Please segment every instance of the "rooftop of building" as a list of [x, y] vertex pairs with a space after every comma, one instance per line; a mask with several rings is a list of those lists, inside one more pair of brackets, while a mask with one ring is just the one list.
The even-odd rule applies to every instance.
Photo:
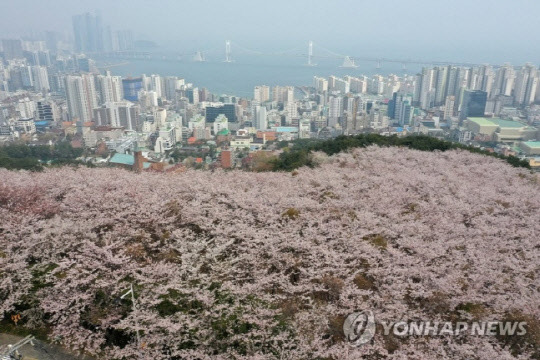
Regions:
[[107, 125], [99, 125], [94, 127], [94, 131], [98, 131], [102, 132], [109, 131], [118, 130], [122, 130], [125, 128], [121, 127], [115, 127]]
[[495, 120], [482, 117], [468, 117], [467, 120], [475, 123], [481, 126], [497, 126], [497, 124], [491, 120]]
[[530, 148], [539, 149], [540, 149], [540, 141], [526, 141], [522, 143]]
[[45, 120], [41, 121], [35, 121], [35, 125], [38, 126], [46, 126], [50, 124], [52, 122], [50, 121]]
[[[134, 162], [134, 155], [128, 154], [115, 153], [109, 162], [114, 164], [118, 164], [130, 166], [133, 166]], [[148, 162], [144, 162], [143, 164], [143, 168], [149, 168], [151, 164]]]
[[527, 127], [527, 125], [521, 123], [516, 121], [510, 120], [497, 119], [497, 124], [498, 122], [499, 127], [506, 128], [518, 128]]
[[521, 128], [528, 126], [517, 121], [500, 119], [501, 118], [495, 118], [473, 117], [469, 117], [468, 120], [473, 122], [481, 126], [497, 126], [503, 128]]
[[411, 131], [411, 127], [395, 127], [394, 129], [396, 132]]
[[298, 130], [298, 128], [296, 127], [291, 127], [282, 126], [272, 129], [275, 130], [277, 132], [297, 132]]

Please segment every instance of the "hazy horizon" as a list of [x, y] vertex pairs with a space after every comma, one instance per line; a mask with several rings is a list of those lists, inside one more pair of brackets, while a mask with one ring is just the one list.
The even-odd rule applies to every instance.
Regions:
[[3, 38], [26, 36], [48, 30], [59, 32], [72, 36], [72, 15], [100, 10], [104, 23], [115, 29], [132, 29], [136, 38], [155, 41], [162, 50], [180, 52], [221, 48], [226, 38], [247, 48], [262, 51], [279, 51], [296, 48], [305, 52], [309, 39], [337, 53], [358, 56], [443, 60], [459, 62], [494, 63], [510, 62], [516, 65], [526, 62], [538, 63], [540, 59], [540, 44], [535, 38], [540, 2], [532, 0], [496, 1], [481, 0], [473, 2], [458, 0], [442, 4], [424, 0], [413, 0], [406, 2], [391, 0], [382, 3], [362, 0], [352, 1], [340, 0], [329, 3], [317, 3], [305, 0], [291, 1], [277, 0], [266, 3], [256, 3], [242, 0], [225, 3], [215, 1], [185, 2], [166, 0], [155, 3], [141, 0], [113, 1], [96, 0], [91, 2], [64, 0], [43, 1], [23, 0], [4, 4], [0, 20], [0, 32]]

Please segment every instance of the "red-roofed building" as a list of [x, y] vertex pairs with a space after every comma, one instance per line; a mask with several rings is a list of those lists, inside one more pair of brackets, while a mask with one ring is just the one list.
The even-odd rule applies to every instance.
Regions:
[[230, 150], [223, 150], [221, 153], [221, 167], [224, 168], [231, 168], [232, 166], [232, 151]]
[[264, 139], [267, 141], [275, 141], [277, 138], [277, 133], [274, 131], [259, 131], [261, 130], [257, 131], [256, 136], [257, 139]]

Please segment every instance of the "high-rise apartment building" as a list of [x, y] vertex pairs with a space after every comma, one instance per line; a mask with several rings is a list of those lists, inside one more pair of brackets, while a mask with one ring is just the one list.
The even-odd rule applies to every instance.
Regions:
[[65, 77], [65, 87], [69, 114], [72, 120], [77, 119], [83, 122], [87, 122], [92, 121], [93, 115], [93, 109], [98, 106], [97, 94], [93, 75], [87, 74], [83, 74], [78, 76], [74, 76], [70, 75]]
[[447, 87], [448, 73], [448, 67], [437, 67], [434, 69], [435, 73], [434, 84], [435, 93], [434, 106], [439, 106], [443, 104], [445, 100], [446, 96]]
[[[156, 92], [159, 99], [160, 98], [161, 98], [164, 92], [164, 84], [163, 84], [161, 76], [159, 75], [152, 74], [150, 78], [150, 84], [151, 90]], [[197, 95], [197, 102], [193, 102], [198, 104], [198, 93]]]
[[349, 82], [344, 79], [333, 76], [331, 76], [330, 79], [329, 84], [328, 86], [330, 91], [338, 91], [342, 93], [343, 95], [349, 92], [350, 92], [350, 86]]
[[32, 72], [34, 90], [37, 92], [46, 92], [50, 91], [49, 78], [47, 67], [43, 66], [34, 66], [31, 68]]
[[258, 104], [255, 108], [254, 121], [254, 127], [258, 130], [266, 130], [267, 128], [267, 111], [265, 106], [258, 106]]
[[90, 52], [99, 52], [104, 51], [104, 43], [103, 38], [104, 38], [102, 22], [100, 13], [98, 12], [94, 15], [87, 13], [73, 16], [72, 18], [75, 44], [75, 51], [83, 53]]
[[287, 120], [288, 121], [292, 122], [292, 119], [298, 117], [298, 107], [296, 102], [292, 101], [288, 101], [285, 106], [285, 109]]
[[120, 51], [133, 50], [134, 47], [133, 34], [131, 30], [118, 30], [120, 31], [111, 32], [109, 36], [111, 40], [111, 47], [113, 51]]
[[99, 98], [99, 104], [104, 104], [110, 102], [119, 102], [123, 99], [123, 95], [122, 78], [119, 76], [111, 76], [109, 71], [106, 75], [98, 75], [96, 78], [96, 87], [98, 92]]
[[347, 79], [349, 83], [349, 90], [354, 93], [359, 93], [363, 94], [367, 92], [368, 84], [367, 77], [365, 76], [361, 76], [359, 77], [346, 77], [346, 81]]
[[[165, 88], [165, 95], [166, 99], [171, 100], [171, 101], [176, 99], [176, 91], [181, 89], [181, 87], [186, 84], [185, 83], [184, 79], [179, 79], [178, 77], [172, 76], [167, 76], [169, 77], [165, 77], [165, 82], [164, 80]], [[206, 99], [202, 99], [203, 101], [207, 101]]]
[[199, 92], [198, 88], [190, 88], [186, 90], [186, 96], [191, 104], [198, 104], [199, 102]]
[[370, 88], [370, 92], [374, 94], [380, 95], [383, 94], [384, 90], [385, 80], [383, 76], [379, 75], [376, 75], [371, 78]]
[[505, 64], [500, 67], [497, 71], [494, 82], [492, 92], [492, 96], [504, 95], [505, 96], [512, 96], [512, 90], [514, 85], [515, 77], [515, 72], [514, 67], [509, 64]]
[[314, 87], [318, 93], [322, 93], [326, 91], [328, 91], [328, 80], [324, 78], [315, 76], [314, 75], [313, 84]]
[[124, 129], [133, 131], [138, 130], [140, 114], [139, 106], [127, 101], [122, 101], [120, 102], [108, 102], [98, 108], [93, 109], [93, 115], [97, 125], [105, 125], [115, 127], [123, 127]]
[[414, 112], [414, 108], [411, 104], [411, 98], [407, 97], [408, 98], [404, 98], [400, 105], [400, 109], [399, 113], [398, 118], [397, 118], [400, 125], [400, 126], [411, 125]]
[[405, 103], [410, 106], [412, 106], [412, 99], [410, 96], [403, 94], [396, 93], [395, 100], [393, 97], [394, 105], [393, 104], [394, 110], [393, 114], [388, 114], [390, 118], [394, 119], [399, 121], [401, 125], [408, 124], [409, 122], [404, 120], [405, 116], [404, 112], [411, 109], [405, 107]]
[[492, 89], [495, 76], [492, 66], [488, 65], [484, 65], [479, 68], [478, 77], [479, 75], [478, 81], [479, 85], [478, 88], [483, 91], [487, 93], [488, 98], [491, 98], [492, 93]]
[[284, 99], [283, 100], [288, 103], [292, 103], [295, 101], [294, 94], [294, 87], [292, 86], [289, 86], [285, 87]]
[[283, 92], [282, 90], [283, 88], [279, 86], [274, 86], [272, 89], [272, 101], [279, 103], [282, 103], [283, 101]]
[[22, 46], [22, 41], [18, 39], [3, 39], [2, 42], [3, 55], [5, 59], [6, 60], [19, 59], [24, 58]]
[[422, 80], [423, 78], [421, 73], [419, 73], [415, 75], [414, 80], [413, 102], [414, 106], [419, 106], [420, 103], [421, 93]]
[[260, 86], [255, 86], [254, 91], [254, 101], [259, 103], [260, 104], [261, 104], [270, 100], [270, 88], [267, 86], [264, 85]]
[[516, 77], [514, 93], [514, 100], [517, 105], [522, 105], [526, 106], [531, 104], [535, 99], [536, 95], [536, 91], [538, 84], [538, 70], [534, 65], [530, 64], [526, 64], [521, 68]]
[[329, 98], [328, 119], [328, 126], [331, 127], [336, 127], [343, 113], [343, 98], [340, 96], [333, 96]]
[[455, 96], [451, 95], [446, 97], [444, 115], [444, 120], [446, 121], [450, 120], [454, 113], [455, 105]]
[[434, 92], [433, 88], [435, 80], [435, 70], [430, 68], [423, 68], [422, 73], [422, 80], [420, 88], [420, 95], [419, 99], [420, 107], [424, 109], [428, 109], [432, 106], [433, 102]]

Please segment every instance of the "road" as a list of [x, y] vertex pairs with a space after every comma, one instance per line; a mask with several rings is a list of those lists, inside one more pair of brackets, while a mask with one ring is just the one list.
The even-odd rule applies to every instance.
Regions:
[[[86, 356], [79, 356], [71, 354], [66, 350], [58, 346], [48, 344], [38, 340], [34, 341], [35, 347], [28, 343], [19, 349], [19, 353], [23, 356], [22, 360], [91, 360], [91, 358]], [[4, 350], [6, 345], [16, 343], [24, 338], [22, 337], [1, 333], [0, 334], [0, 353]]]

